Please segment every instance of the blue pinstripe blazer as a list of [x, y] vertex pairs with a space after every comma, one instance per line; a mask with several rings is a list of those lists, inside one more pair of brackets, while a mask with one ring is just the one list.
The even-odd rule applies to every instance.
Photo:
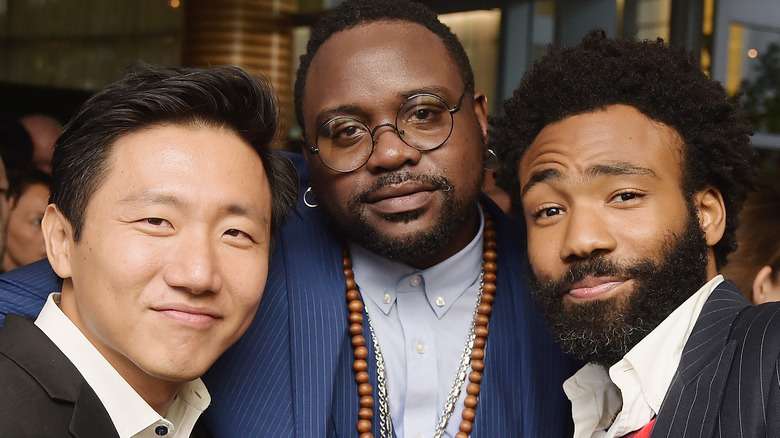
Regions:
[[771, 303], [752, 307], [749, 302], [731, 282], [726, 281], [717, 286], [705, 304], [683, 351], [680, 363], [660, 410], [651, 438], [683, 438], [704, 437], [735, 438], [780, 437], [780, 363], [777, 358], [780, 351], [780, 303]]
[[[278, 236], [265, 291], [258, 313], [248, 331], [203, 377], [212, 395], [212, 406], [204, 413], [206, 421], [214, 437], [259, 437], [286, 438], [355, 437], [359, 399], [352, 369], [353, 355], [348, 333], [344, 277], [341, 258], [342, 240], [331, 231], [315, 209], [307, 208], [302, 202]], [[572, 436], [570, 408], [560, 385], [576, 368], [553, 342], [540, 315], [527, 292], [524, 278], [525, 230], [522, 223], [506, 216], [491, 202], [484, 198], [496, 224], [498, 252], [497, 290], [492, 314], [479, 404], [472, 434], [473, 438], [522, 437], [552, 438]], [[57, 288], [54, 276], [46, 263], [0, 275], [0, 310], [34, 315], [41, 308], [46, 293]], [[308, 185], [307, 172], [301, 156], [291, 156], [299, 171], [302, 193]], [[370, 375], [376, 388], [375, 366], [371, 350]], [[379, 427], [374, 420], [375, 436]]]

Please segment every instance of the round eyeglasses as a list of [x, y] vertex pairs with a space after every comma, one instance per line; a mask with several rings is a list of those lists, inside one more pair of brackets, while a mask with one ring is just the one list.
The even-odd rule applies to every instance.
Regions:
[[461, 107], [461, 103], [465, 93], [460, 98], [456, 106], [451, 109], [438, 95], [424, 93], [411, 96], [399, 107], [394, 124], [382, 123], [371, 129], [363, 122], [351, 116], [338, 116], [330, 119], [323, 124], [318, 131], [314, 147], [309, 149], [312, 153], [318, 154], [322, 162], [329, 168], [335, 171], [345, 173], [355, 171], [367, 163], [377, 142], [375, 135], [377, 130], [382, 127], [391, 127], [405, 144], [420, 151], [429, 151], [437, 148], [447, 141], [453, 131], [453, 116]]

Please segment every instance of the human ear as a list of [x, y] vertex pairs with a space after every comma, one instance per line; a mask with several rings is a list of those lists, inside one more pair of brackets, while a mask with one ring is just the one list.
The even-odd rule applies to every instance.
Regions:
[[773, 269], [769, 266], [763, 266], [756, 275], [753, 282], [753, 295], [752, 300], [755, 305], [773, 301], [780, 301], [780, 282], [775, 282], [773, 276]]
[[70, 254], [73, 241], [72, 236], [72, 228], [69, 222], [54, 204], [49, 204], [46, 209], [42, 222], [42, 228], [46, 249], [48, 259], [53, 269], [60, 278], [69, 278], [71, 274]]
[[725, 230], [726, 222], [726, 214], [724, 202], [721, 194], [719, 190], [712, 186], [697, 193], [694, 198], [694, 204], [697, 211], [701, 229], [704, 233], [707, 245], [711, 247], [715, 246], [722, 238]]
[[474, 104], [474, 109], [477, 120], [481, 128], [483, 139], [487, 140], [488, 136], [488, 116], [487, 118], [488, 110], [488, 101], [486, 95], [481, 91], [476, 91], [473, 98]]

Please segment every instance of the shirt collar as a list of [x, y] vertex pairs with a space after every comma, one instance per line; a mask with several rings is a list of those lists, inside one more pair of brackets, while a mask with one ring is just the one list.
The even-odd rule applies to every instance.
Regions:
[[166, 416], [162, 417], [132, 388], [59, 308], [60, 293], [51, 293], [35, 323], [75, 366], [99, 398], [109, 415], [120, 437], [131, 437], [147, 429], [163, 426], [169, 429], [169, 436], [188, 436], [201, 412], [210, 404], [211, 398], [203, 382], [199, 379], [183, 383]]
[[424, 292], [429, 305], [438, 318], [442, 318], [461, 295], [478, 280], [482, 269], [483, 252], [482, 247], [484, 220], [479, 208], [479, 229], [474, 238], [459, 252], [438, 264], [424, 270], [420, 270], [396, 261], [392, 261], [374, 253], [351, 241], [349, 245], [355, 278], [363, 297], [372, 300], [385, 314], [389, 313], [395, 303], [398, 293], [420, 291]]
[[588, 364], [564, 383], [564, 390], [572, 403], [572, 410], [575, 423], [575, 438], [603, 436], [608, 438], [623, 435], [641, 428], [658, 412], [676, 371], [684, 348], [704, 304], [715, 287], [723, 281], [723, 276], [717, 275], [690, 297], [635, 346], [617, 363], [607, 370], [601, 366]]

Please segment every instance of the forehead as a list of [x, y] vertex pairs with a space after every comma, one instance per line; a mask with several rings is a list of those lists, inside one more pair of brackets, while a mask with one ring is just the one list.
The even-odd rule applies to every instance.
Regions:
[[106, 179], [102, 185], [112, 180], [130, 179], [134, 185], [148, 187], [154, 186], [185, 187], [196, 183], [223, 190], [227, 187], [253, 185], [266, 186], [265, 174], [259, 154], [231, 129], [193, 122], [193, 124], [170, 124], [154, 125], [141, 130], [131, 132], [118, 137], [111, 147], [107, 161]]
[[682, 139], [674, 128], [650, 119], [634, 108], [626, 105], [614, 105], [601, 110], [568, 117], [545, 127], [539, 134], [520, 161], [519, 172], [521, 187], [525, 187], [532, 178], [538, 178], [538, 173], [551, 169], [563, 175], [587, 175], [596, 166], [611, 165], [647, 169], [665, 179], [673, 179], [675, 183], [680, 181], [682, 165]]
[[403, 93], [440, 87], [442, 98], [459, 97], [463, 87], [459, 72], [446, 49], [442, 40], [435, 34], [420, 24], [402, 21], [367, 23], [336, 33], [320, 47], [312, 61], [307, 77], [303, 103], [303, 109], [307, 124], [316, 114], [324, 109], [341, 107], [347, 105], [369, 107], [392, 102], [396, 107], [402, 100]]

